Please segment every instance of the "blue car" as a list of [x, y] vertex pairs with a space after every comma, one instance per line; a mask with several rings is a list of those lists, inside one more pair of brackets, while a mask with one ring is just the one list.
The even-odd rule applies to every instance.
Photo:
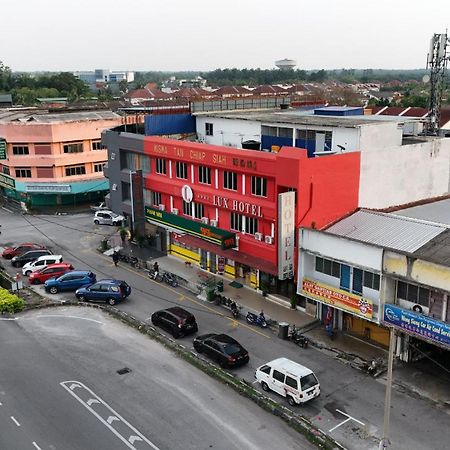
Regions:
[[75, 293], [76, 297], [81, 301], [87, 301], [107, 303], [112, 306], [117, 302], [125, 299], [131, 294], [131, 287], [124, 281], [112, 279], [104, 279], [98, 281], [91, 285], [79, 288]]
[[70, 271], [65, 274], [60, 276], [57, 278], [53, 278], [45, 281], [44, 285], [45, 291], [54, 294], [61, 291], [74, 291], [83, 286], [90, 285], [96, 281], [96, 276], [93, 272], [89, 271]]

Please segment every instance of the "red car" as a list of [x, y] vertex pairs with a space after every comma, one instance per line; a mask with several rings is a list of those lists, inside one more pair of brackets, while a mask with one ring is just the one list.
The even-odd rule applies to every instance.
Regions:
[[75, 268], [71, 264], [65, 263], [58, 263], [54, 264], [51, 264], [43, 268], [38, 270], [31, 273], [29, 277], [29, 284], [38, 284], [43, 283], [47, 280], [51, 278], [55, 278], [60, 276], [64, 274], [69, 271], [73, 270]]
[[22, 243], [14, 247], [9, 247], [5, 248], [2, 254], [2, 257], [7, 259], [11, 259], [16, 256], [18, 256], [22, 254], [31, 250], [47, 249], [46, 248], [46, 247], [39, 244], [31, 243]]

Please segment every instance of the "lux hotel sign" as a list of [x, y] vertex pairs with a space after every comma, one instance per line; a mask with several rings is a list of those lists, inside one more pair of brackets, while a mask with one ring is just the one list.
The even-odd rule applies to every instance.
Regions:
[[278, 195], [278, 278], [281, 280], [293, 278], [294, 266], [294, 248], [295, 226], [295, 192], [286, 192]]

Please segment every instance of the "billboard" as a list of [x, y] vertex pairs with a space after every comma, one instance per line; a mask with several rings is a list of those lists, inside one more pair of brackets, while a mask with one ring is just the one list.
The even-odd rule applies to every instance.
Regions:
[[295, 192], [291, 192], [280, 193], [278, 196], [278, 278], [281, 280], [293, 278], [294, 274], [294, 249], [295, 227]]

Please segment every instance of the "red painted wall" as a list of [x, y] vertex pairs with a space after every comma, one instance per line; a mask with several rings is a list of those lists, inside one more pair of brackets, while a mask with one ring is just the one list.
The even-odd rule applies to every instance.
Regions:
[[[218, 228], [230, 229], [230, 218], [232, 210], [214, 205], [215, 196], [225, 197], [229, 205], [236, 201], [259, 206], [264, 217], [258, 217], [258, 231], [270, 236], [273, 223], [275, 227], [274, 245], [255, 240], [254, 236], [240, 234], [239, 251], [263, 259], [273, 264], [277, 264], [277, 194], [293, 187], [297, 192], [296, 217], [296, 228], [303, 226], [320, 228], [355, 209], [358, 204], [360, 157], [358, 152], [314, 158], [307, 158], [306, 150], [284, 146], [277, 154], [245, 150], [174, 140], [151, 136], [146, 136], [144, 143], [144, 152], [151, 157], [151, 173], [146, 177], [145, 187], [150, 190], [160, 192], [167, 211], [170, 211], [170, 196], [173, 196], [173, 207], [179, 210], [180, 215], [183, 211], [181, 192], [182, 185], [188, 184], [192, 187], [195, 201], [204, 204], [205, 217], [215, 220], [217, 207], [219, 211]], [[267, 198], [256, 196], [251, 194], [251, 175], [267, 178]], [[223, 189], [223, 171], [231, 171], [238, 174], [238, 191]], [[199, 184], [198, 179], [198, 165], [211, 167], [211, 185]], [[176, 179], [175, 161], [183, 161], [188, 163], [188, 179]], [[156, 158], [166, 158], [167, 176], [156, 174]], [[172, 160], [172, 178], [169, 178], [169, 160]], [[245, 195], [242, 194], [243, 173], [245, 176]], [[194, 165], [194, 183], [191, 179], [191, 165]], [[218, 189], [215, 184], [216, 168], [218, 172]]]

